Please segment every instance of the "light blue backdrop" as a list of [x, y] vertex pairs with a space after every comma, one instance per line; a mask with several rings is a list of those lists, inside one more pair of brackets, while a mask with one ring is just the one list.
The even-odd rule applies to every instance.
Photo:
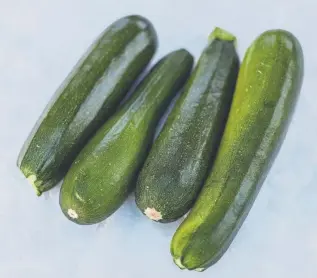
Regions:
[[[97, 278], [101, 277], [122, 278], [202, 277], [231, 278], [317, 278], [317, 55], [315, 27], [317, 23], [317, 2], [312, 0], [293, 1], [285, 0], [248, 1], [174, 0], [147, 1], [141, 0], [91, 0], [87, 1], [71, 0], [38, 0], [10, 1], [0, 0], [0, 66], [0, 129], [0, 278]], [[67, 221], [59, 209], [58, 200], [59, 186], [38, 199], [16, 167], [16, 158], [21, 146], [47, 102], [57, 87], [92, 41], [104, 28], [117, 18], [132, 13], [144, 15], [153, 22], [159, 35], [160, 47], [155, 59], [178, 47], [185, 47], [198, 57], [207, 40], [209, 34], [216, 25], [226, 29], [238, 36], [238, 48], [241, 59], [247, 47], [258, 34], [270, 28], [284, 28], [294, 33], [302, 44], [305, 56], [305, 76], [301, 96], [286, 140], [249, 216], [228, 252], [218, 264], [203, 273], [181, 271], [173, 264], [169, 251], [169, 242], [179, 222], [167, 225], [152, 223], [139, 214], [132, 196], [118, 212], [101, 225], [82, 227]]]

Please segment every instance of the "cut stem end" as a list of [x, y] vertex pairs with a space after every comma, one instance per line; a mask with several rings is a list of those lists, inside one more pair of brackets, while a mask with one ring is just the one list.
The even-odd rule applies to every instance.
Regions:
[[210, 35], [209, 34], [208, 41], [210, 42], [215, 39], [223, 40], [226, 41], [230, 41], [234, 42], [234, 43], [236, 47], [236, 37], [231, 33], [219, 27], [216, 27]]

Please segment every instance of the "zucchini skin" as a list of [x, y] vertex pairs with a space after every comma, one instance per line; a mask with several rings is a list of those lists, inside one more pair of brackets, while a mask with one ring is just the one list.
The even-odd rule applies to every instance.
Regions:
[[[187, 83], [184, 92], [177, 101], [162, 130], [154, 144], [139, 176], [136, 189], [136, 204], [142, 212], [152, 220], [164, 223], [175, 221], [186, 213], [192, 206], [202, 186], [217, 150], [230, 108], [239, 68], [239, 59], [234, 45], [236, 37], [217, 27], [212, 34], [210, 41], [203, 51], [193, 73]], [[226, 34], [226, 39], [221, 35]]]
[[303, 52], [299, 42], [292, 34], [284, 30], [269, 30], [260, 35], [249, 48], [242, 64], [228, 120], [214, 166], [191, 212], [174, 234], [171, 244], [171, 253], [176, 264], [181, 268], [202, 271], [217, 262], [229, 247], [248, 214], [274, 160], [278, 153], [285, 136], [297, 102], [302, 83], [304, 64]]
[[76, 159], [66, 176], [60, 192], [60, 205], [65, 217], [78, 224], [94, 224], [104, 220], [117, 210], [125, 200], [135, 185], [135, 179], [146, 157], [152, 142], [158, 122], [172, 99], [185, 83], [192, 69], [193, 57], [188, 51], [181, 49], [167, 55], [160, 60], [138, 86], [132, 96], [114, 116], [100, 128], [96, 134], [84, 148]]
[[74, 159], [89, 139], [106, 120], [111, 116], [130, 88], [151, 60], [157, 48], [157, 36], [153, 26], [147, 19], [137, 15], [131, 15], [117, 20], [108, 27], [92, 44], [57, 90], [34, 127], [26, 141], [19, 155], [17, 164], [21, 171], [34, 187], [38, 196], [53, 187], [63, 178]]

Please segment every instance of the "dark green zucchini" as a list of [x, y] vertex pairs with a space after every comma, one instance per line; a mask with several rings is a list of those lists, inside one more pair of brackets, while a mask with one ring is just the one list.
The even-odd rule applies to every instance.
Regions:
[[87, 141], [104, 122], [111, 116], [134, 82], [150, 61], [155, 52], [157, 45], [156, 33], [151, 23], [143, 17], [134, 15], [122, 18], [116, 21], [107, 28], [91, 46], [59, 88], [39, 119], [21, 150], [18, 160], [18, 166], [25, 176], [35, 188], [37, 195], [50, 189], [60, 181], [79, 152]]
[[181, 268], [202, 271], [217, 262], [228, 248], [248, 214], [285, 137], [301, 89], [303, 72], [303, 55], [301, 47], [297, 39], [289, 32], [282, 30], [270, 30], [260, 35], [249, 48], [242, 64], [228, 120], [217, 156], [211, 172], [191, 212], [175, 233], [171, 245], [171, 252], [177, 265]]
[[173, 221], [184, 215], [191, 207], [199, 192], [206, 177], [207, 171], [217, 150], [230, 108], [239, 68], [239, 59], [234, 45], [236, 37], [217, 27], [211, 35], [210, 41], [202, 53], [193, 73], [187, 83], [184, 92], [178, 100], [153, 146], [138, 179], [136, 190], [136, 204], [143, 213], [151, 219], [160, 222], [168, 222]]
[[135, 185], [135, 178], [146, 157], [155, 132], [156, 126], [168, 104], [187, 79], [192, 67], [193, 59], [190, 53], [183, 49], [171, 53], [160, 60], [140, 84], [132, 96], [121, 109], [119, 109], [111, 119], [103, 125], [79, 154], [66, 176], [60, 192], [60, 206], [66, 217], [77, 224], [92, 224], [102, 221], [113, 213], [124, 201]]

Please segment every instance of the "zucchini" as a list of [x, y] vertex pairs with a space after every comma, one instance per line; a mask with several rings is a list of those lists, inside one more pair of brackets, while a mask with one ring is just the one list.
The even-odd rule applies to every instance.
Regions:
[[151, 60], [157, 48], [157, 40], [156, 33], [151, 23], [146, 19], [140, 16], [133, 15], [119, 19], [109, 26], [94, 42], [72, 70], [65, 80], [57, 90], [36, 124], [21, 150], [17, 164], [21, 171], [33, 186], [39, 196], [57, 184], [64, 176], [76, 156], [88, 140], [96, 131], [113, 113], [132, 85]]
[[193, 73], [187, 83], [184, 92], [178, 100], [153, 146], [138, 179], [136, 190], [136, 204], [143, 213], [151, 219], [160, 222], [171, 222], [182, 216], [190, 209], [200, 190], [218, 146], [223, 131], [230, 107], [237, 77], [239, 68], [239, 59], [234, 46], [235, 37], [217, 27], [211, 34], [209, 43], [205, 48]]
[[135, 185], [135, 179], [145, 159], [154, 136], [157, 124], [169, 103], [176, 93], [186, 81], [192, 68], [193, 58], [184, 48], [169, 54], [159, 61], [136, 89], [132, 96], [121, 109], [117, 111], [113, 117], [101, 127], [76, 158], [65, 178], [60, 192], [60, 206], [66, 217], [77, 224], [92, 224], [100, 222], [112, 214], [124, 201]]
[[302, 49], [297, 39], [289, 32], [282, 30], [269, 30], [260, 35], [248, 49], [241, 67], [226, 127], [214, 165], [191, 212], [174, 234], [171, 244], [171, 253], [176, 264], [181, 268], [192, 270], [202, 271], [217, 262], [228, 248], [248, 214], [274, 160], [278, 153], [285, 136], [297, 102], [302, 83], [303, 69], [304, 65]]

